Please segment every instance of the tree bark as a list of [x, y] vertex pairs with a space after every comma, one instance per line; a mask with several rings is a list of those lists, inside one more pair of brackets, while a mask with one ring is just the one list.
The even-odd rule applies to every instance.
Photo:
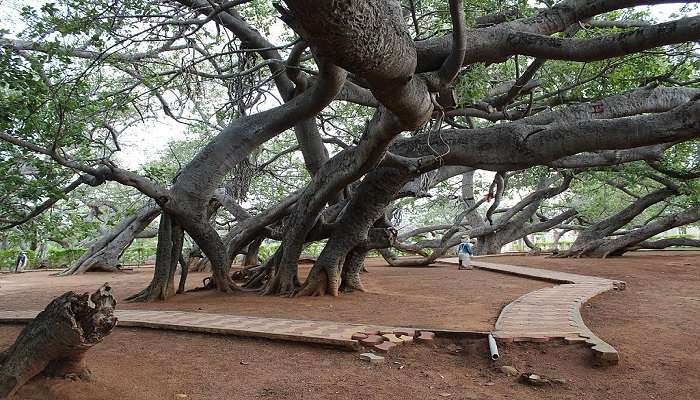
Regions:
[[[329, 294], [337, 297], [342, 281], [342, 272], [345, 260], [349, 253], [368, 238], [369, 231], [376, 221], [383, 216], [385, 208], [394, 198], [397, 193], [412, 176], [410, 171], [392, 168], [383, 168], [368, 174], [358, 187], [336, 223], [327, 244], [321, 252], [304, 285], [298, 295], [318, 295]], [[355, 260], [350, 264], [357, 264]]]
[[345, 258], [342, 270], [342, 280], [340, 288], [340, 292], [345, 292], [360, 291], [364, 293], [365, 289], [362, 283], [361, 274], [364, 267], [364, 262], [368, 252], [367, 248], [359, 246], [349, 252]]
[[178, 261], [181, 269], [181, 273], [177, 291], [176, 290], [176, 294], [180, 294], [185, 293], [186, 287], [186, 281], [188, 276], [189, 270], [189, 264], [184, 258], [181, 253], [178, 259]]
[[554, 229], [553, 232], [553, 243], [551, 249], [546, 250], [551, 252], [555, 255], [559, 254], [559, 243], [561, 239], [562, 236], [567, 233], [570, 229]]
[[113, 314], [116, 303], [109, 286], [106, 284], [92, 294], [87, 293], [80, 295], [73, 292], [68, 292], [56, 298], [24, 328], [12, 346], [6, 351], [0, 354], [0, 399], [8, 398], [30, 379], [41, 373], [50, 376], [65, 376], [71, 374], [79, 378], [89, 377], [90, 373], [83, 360], [85, 353], [111, 333], [118, 320]]
[[253, 241], [249, 244], [244, 258], [242, 266], [246, 267], [247, 266], [251, 266], [259, 264], [258, 252], [261, 245], [264, 240], [264, 235]]
[[527, 247], [531, 249], [531, 253], [535, 254], [536, 253], [541, 253], [542, 249], [534, 244], [529, 238], [528, 235], [524, 235], [522, 239]]
[[609, 256], [619, 256], [623, 254], [631, 248], [649, 239], [658, 234], [673, 228], [696, 222], [700, 220], [700, 207], [695, 206], [677, 214], [665, 216], [623, 235], [609, 239], [602, 239], [591, 242], [587, 244], [586, 248], [579, 252], [580, 256], [600, 258], [605, 258]]
[[485, 255], [500, 254], [503, 246], [508, 243], [502, 243], [506, 240], [500, 238], [495, 235], [487, 235], [478, 238], [477, 245], [475, 251], [476, 254], [481, 255]]
[[600, 241], [609, 236], [627, 224], [649, 207], [677, 194], [677, 190], [672, 188], [665, 187], [657, 190], [643, 197], [636, 200], [631, 204], [616, 214], [600, 221], [592, 225], [588, 228], [580, 232], [569, 250], [559, 254], [563, 257], [574, 256], [583, 256], [593, 248], [597, 246]]
[[700, 240], [687, 238], [668, 238], [654, 241], [644, 241], [632, 246], [626, 248], [625, 251], [633, 251], [641, 249], [664, 249], [670, 247], [696, 247], [700, 248]]
[[163, 213], [159, 226], [158, 243], [154, 276], [149, 285], [142, 291], [127, 298], [126, 301], [142, 301], [165, 300], [176, 294], [174, 280], [177, 266], [181, 256], [184, 234], [183, 229], [173, 217], [167, 213]]
[[470, 232], [471, 236], [478, 238], [476, 254], [480, 255], [500, 253], [502, 246], [533, 233], [548, 230], [577, 213], [573, 210], [568, 210], [550, 219], [537, 223], [529, 223], [544, 200], [557, 195], [568, 189], [573, 179], [573, 174], [565, 174], [560, 186], [551, 186], [557, 178], [543, 179], [539, 184], [539, 189], [531, 193], [511, 208], [505, 210], [495, 222], [493, 226], [483, 226]]
[[484, 220], [477, 211], [478, 205], [475, 198], [473, 177], [475, 170], [466, 171], [462, 176], [461, 195], [465, 211], [458, 216], [458, 220], [455, 221], [456, 224], [460, 224], [464, 220], [467, 224], [473, 228], [477, 228], [484, 225]]

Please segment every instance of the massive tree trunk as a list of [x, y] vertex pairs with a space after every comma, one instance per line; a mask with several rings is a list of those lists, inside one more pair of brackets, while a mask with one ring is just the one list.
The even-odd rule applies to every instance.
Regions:
[[[304, 285], [298, 295], [315, 295], [330, 294], [336, 297], [341, 286], [343, 267], [349, 253], [355, 249], [354, 257], [358, 257], [365, 249], [357, 247], [367, 240], [369, 231], [376, 221], [382, 217], [387, 206], [412, 175], [410, 171], [392, 168], [383, 168], [368, 174], [358, 187], [337, 221], [333, 224], [334, 228], [326, 245], [321, 252]], [[349, 275], [355, 281], [349, 282], [350, 288], [360, 289], [359, 275], [354, 274], [358, 269]], [[358, 260], [350, 260], [348, 264], [349, 271], [358, 266]]]
[[81, 378], [89, 378], [90, 373], [83, 359], [86, 352], [110, 334], [117, 321], [113, 314], [116, 303], [112, 295], [111, 288], [106, 284], [92, 294], [87, 293], [80, 295], [73, 292], [68, 292], [56, 298], [23, 329], [14, 343], [7, 351], [0, 353], [0, 399], [8, 398], [30, 379], [41, 373], [47, 376], [57, 376], [64, 377], [69, 375]]
[[507, 242], [508, 239], [503, 239], [503, 235], [485, 235], [478, 238], [477, 245], [475, 249], [475, 254], [481, 255], [485, 255], [500, 254], [503, 246], [508, 243], [514, 241], [512, 240]]
[[[307, 237], [315, 225], [325, 205], [334, 198], [345, 187], [355, 181], [378, 164], [394, 136], [401, 132], [404, 128], [391, 112], [380, 108], [368, 125], [367, 131], [372, 133], [354, 148], [344, 150], [328, 161], [322, 170], [318, 172], [311, 184], [304, 191], [296, 205], [283, 239], [283, 252], [277, 274], [268, 283], [267, 294], [292, 293], [298, 288], [295, 282], [297, 272], [296, 265]], [[338, 273], [324, 278], [329, 280], [331, 293], [336, 293], [340, 283], [339, 270], [342, 263], [331, 269]], [[304, 293], [317, 293], [316, 289], [310, 292], [306, 289]], [[314, 273], [310, 278], [322, 278]]]
[[95, 241], [73, 266], [56, 275], [62, 276], [85, 273], [84, 272], [97, 270], [104, 271], [116, 271], [119, 263], [119, 258], [126, 248], [130, 246], [133, 241], [160, 213], [160, 208], [155, 206], [146, 205], [133, 215], [124, 220], [110, 231]]
[[[381, 104], [366, 128], [361, 142], [355, 147], [344, 151], [332, 158], [316, 176], [297, 204], [297, 210], [284, 237], [280, 273], [268, 282], [267, 293], [292, 292], [296, 289], [291, 278], [296, 276], [296, 264], [303, 242], [313, 227], [324, 204], [343, 188], [359, 178], [382, 161], [391, 142], [401, 131], [417, 129], [429, 121], [433, 110], [433, 103], [430, 93], [445, 89], [458, 73], [465, 50], [463, 26], [464, 14], [460, 1], [450, 0], [451, 19], [455, 29], [451, 55], [436, 74], [424, 77], [415, 76], [416, 56], [415, 45], [408, 34], [398, 1], [379, 2], [373, 1], [361, 1], [356, 4], [328, 4], [302, 0], [287, 0], [291, 13], [284, 12], [284, 16], [307, 41], [319, 56], [332, 60], [340, 66], [366, 80], [369, 88]], [[341, 261], [353, 247], [338, 240], [330, 240], [325, 249], [329, 262], [318, 260], [299, 294], [339, 293]], [[338, 243], [337, 250], [331, 247], [332, 242]]]

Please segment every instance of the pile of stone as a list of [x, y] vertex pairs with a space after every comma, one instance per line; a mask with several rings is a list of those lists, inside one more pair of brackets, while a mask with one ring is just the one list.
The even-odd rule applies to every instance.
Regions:
[[391, 349], [399, 345], [411, 343], [415, 341], [424, 343], [433, 341], [435, 336], [434, 332], [410, 330], [409, 329], [397, 331], [381, 331], [377, 330], [358, 332], [352, 335], [352, 340], [357, 340], [363, 345], [370, 348], [375, 351], [385, 353]]

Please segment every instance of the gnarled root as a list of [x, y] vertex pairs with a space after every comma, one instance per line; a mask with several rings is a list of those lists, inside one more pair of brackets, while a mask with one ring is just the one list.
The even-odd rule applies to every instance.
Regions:
[[303, 286], [297, 294], [297, 296], [320, 296], [327, 294], [335, 297], [339, 295], [341, 279], [341, 264], [344, 259], [337, 259], [330, 263], [324, 263], [319, 259], [310, 272]]
[[[248, 272], [241, 278], [245, 279], [241, 286], [243, 290], [256, 291], [261, 291], [265, 286], [270, 277], [274, 271], [276, 263], [277, 264], [281, 256], [281, 246], [274, 254], [265, 261], [262, 265], [247, 269], [243, 268]], [[236, 279], [236, 273], [234, 273], [233, 278]]]
[[263, 295], [274, 295], [293, 296], [296, 292], [300, 285], [296, 272], [296, 270], [292, 271], [287, 271], [279, 266], [273, 270], [270, 277], [259, 292]]
[[262, 295], [274, 295], [293, 296], [296, 292], [300, 285], [297, 274], [296, 265], [281, 265], [283, 250], [281, 245], [277, 250], [251, 277], [243, 286], [252, 290], [256, 290]]
[[269, 278], [272, 268], [270, 267], [266, 268], [264, 265], [254, 270], [249, 272], [245, 278], [245, 282], [241, 285], [244, 290], [259, 290], [265, 283]]
[[154, 280], [143, 290], [124, 299], [127, 302], [147, 302], [159, 300], [166, 300], [174, 295], [175, 290], [173, 286], [166, 283], [168, 282], [160, 282]]
[[[212, 290], [216, 290], [218, 287], [215, 281], [213, 276], [203, 278], [202, 282], [202, 286], [187, 290], [186, 289], [186, 293], [204, 291]], [[233, 293], [242, 289], [236, 285], [233, 281], [235, 272], [231, 277], [231, 281], [226, 283], [228, 286], [228, 290], [222, 290], [222, 292]]]
[[41, 373], [51, 376], [64, 376], [69, 375], [81, 378], [89, 377], [90, 373], [83, 361], [84, 354], [93, 346], [109, 335], [118, 321], [113, 314], [116, 303], [109, 285], [105, 284], [93, 294], [85, 293], [81, 295], [72, 292], [68, 292], [56, 298], [33, 320], [21, 332], [13, 345], [0, 356], [0, 400], [9, 397], [31, 378]]
[[[306, 281], [304, 285], [296, 294], [296, 296], [321, 296], [325, 295], [329, 287], [328, 284], [328, 279], [327, 275], [324, 270], [320, 270], [312, 277], [311, 273]], [[338, 295], [337, 289], [334, 296]]]
[[187, 290], [186, 293], [192, 292], [196, 292], [203, 291], [212, 290], [216, 289], [216, 286], [212, 278], [213, 277], [207, 277], [202, 280], [202, 286]]

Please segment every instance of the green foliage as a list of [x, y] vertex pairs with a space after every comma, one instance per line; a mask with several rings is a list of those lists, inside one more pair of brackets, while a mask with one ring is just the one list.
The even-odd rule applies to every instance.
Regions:
[[13, 247], [5, 250], [0, 250], [0, 269], [5, 269], [10, 270], [14, 269], [17, 256], [21, 250], [27, 254], [28, 260], [27, 269], [30, 268], [34, 269], [39, 268], [62, 268], [73, 264], [82, 254], [87, 249], [81, 248], [49, 248], [43, 260], [39, 260], [35, 251], [29, 250], [23, 250], [17, 247]]
[[120, 262], [124, 265], [142, 265], [147, 264], [149, 258], [154, 257], [156, 253], [157, 247], [153, 245], [136, 244], [131, 246], [125, 250], [120, 258]]
[[260, 245], [258, 253], [258, 258], [262, 261], [266, 260], [271, 257], [280, 246], [279, 242], [271, 242], [265, 241]]
[[[615, 187], [609, 183], [619, 184], [636, 196], [642, 197], [664, 186], [652, 177], [662, 175], [641, 161], [626, 164], [620, 167], [612, 168], [603, 168], [587, 172], [577, 176], [568, 192], [561, 200], [561, 205], [571, 206], [579, 211], [579, 217], [586, 221], [597, 221], [616, 214], [637, 199]], [[629, 226], [638, 226], [644, 224], [651, 218], [661, 215], [666, 215], [678, 212], [694, 205], [700, 204], [698, 180], [681, 180], [665, 177], [679, 187], [680, 194], [648, 208], [631, 222]], [[697, 141], [692, 141], [675, 146], [665, 152], [661, 165], [677, 172], [682, 173], [697, 171]]]
[[[23, 250], [15, 247], [3, 250], [0, 250], [0, 270], [14, 270], [15, 265], [18, 254]], [[31, 268], [33, 262], [35, 258], [35, 252], [30, 250], [24, 250], [27, 255], [28, 259], [28, 263], [26, 268]]]
[[66, 266], [70, 266], [80, 258], [80, 256], [87, 250], [83, 248], [50, 248], [45, 259], [43, 262], [47, 267], [54, 268], [60, 268]]
[[[65, 248], [49, 247], [43, 260], [37, 260], [35, 251], [29, 250], [24, 250], [27, 254], [29, 261], [27, 268], [64, 268], [73, 264], [78, 260], [87, 249], [85, 248]], [[147, 263], [149, 259], [155, 256], [156, 250], [156, 246], [151, 244], [144, 244], [140, 243], [132, 246], [125, 250], [120, 259], [121, 265], [142, 265]], [[10, 270], [14, 268], [17, 255], [22, 251], [19, 247], [14, 247], [0, 251], [0, 269]]]

